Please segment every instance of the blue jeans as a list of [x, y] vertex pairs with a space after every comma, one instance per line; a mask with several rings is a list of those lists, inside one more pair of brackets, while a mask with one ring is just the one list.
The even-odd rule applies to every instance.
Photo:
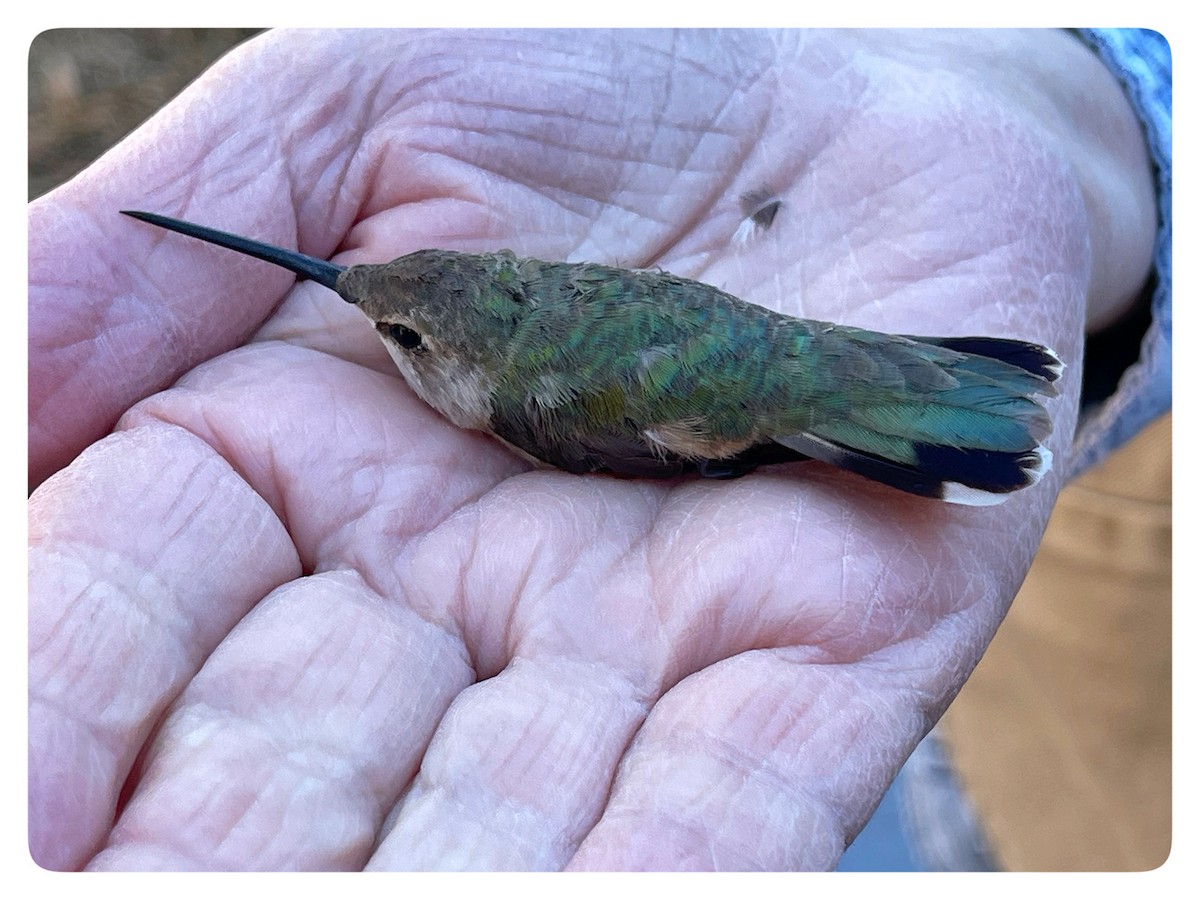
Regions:
[[900, 792], [900, 810], [904, 836], [909, 843], [912, 855], [925, 871], [995, 871], [999, 868], [971, 804], [951, 767], [936, 726], [917, 747], [902, 768], [895, 782]]

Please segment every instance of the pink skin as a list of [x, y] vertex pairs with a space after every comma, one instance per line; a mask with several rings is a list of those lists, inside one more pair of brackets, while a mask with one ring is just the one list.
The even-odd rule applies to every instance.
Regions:
[[[385, 260], [424, 246], [664, 267], [787, 312], [899, 332], [1013, 335], [1053, 345], [1068, 363], [1051, 448], [1065, 460], [1076, 416], [1084, 319], [1101, 320], [1131, 297], [1146, 271], [1154, 220], [1148, 174], [1135, 122], [1114, 82], [1063, 33], [438, 34], [272, 33], [230, 55], [136, 133], [71, 183], [30, 206], [30, 482], [43, 482], [30, 499], [30, 848], [46, 868], [395, 869], [819, 869], [834, 866], [907, 755], [967, 678], [1024, 576], [1060, 484], [1058, 472], [999, 507], [975, 510], [915, 499], [815, 463], [773, 468], [733, 482], [647, 482], [533, 469], [490, 439], [453, 428], [408, 391], [364, 318], [329, 292], [279, 270], [116, 215], [130, 206], [187, 218], [343, 262]], [[739, 195], [766, 185], [784, 198], [771, 230], [738, 243]]]

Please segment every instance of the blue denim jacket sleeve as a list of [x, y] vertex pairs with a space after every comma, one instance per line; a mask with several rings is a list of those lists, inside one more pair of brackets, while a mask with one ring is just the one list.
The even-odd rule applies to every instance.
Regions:
[[1158, 210], [1158, 229], [1155, 245], [1151, 302], [1151, 323], [1141, 341], [1138, 360], [1123, 373], [1114, 393], [1094, 410], [1086, 411], [1081, 418], [1067, 472], [1069, 478], [1078, 476], [1130, 439], [1147, 424], [1171, 408], [1172, 297], [1172, 180], [1171, 157], [1172, 135], [1172, 72], [1170, 48], [1165, 38], [1157, 32], [1139, 29], [1082, 29], [1077, 32], [1119, 80], [1143, 126], [1154, 171]]

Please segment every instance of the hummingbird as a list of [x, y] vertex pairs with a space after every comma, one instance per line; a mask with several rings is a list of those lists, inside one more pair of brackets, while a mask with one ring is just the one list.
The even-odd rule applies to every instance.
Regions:
[[272, 263], [333, 290], [367, 316], [411, 390], [456, 426], [491, 434], [530, 459], [574, 473], [608, 472], [630, 477], [671, 477], [690, 472], [711, 478], [738, 478], [759, 466], [812, 458], [915, 495], [966, 505], [993, 505], [1040, 479], [1051, 467], [1051, 419], [1037, 398], [1054, 396], [1064, 365], [1054, 350], [1030, 341], [989, 337], [925, 337], [897, 335], [785, 315], [740, 299], [713, 286], [664, 272], [522, 258], [507, 250], [479, 255], [425, 248], [386, 263], [345, 266], [154, 212], [121, 211], [137, 219]]

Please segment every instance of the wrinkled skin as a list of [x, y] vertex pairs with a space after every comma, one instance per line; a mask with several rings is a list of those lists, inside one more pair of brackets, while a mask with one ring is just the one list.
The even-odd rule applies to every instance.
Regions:
[[[126, 206], [174, 214], [346, 263], [384, 260], [426, 246], [666, 268], [787, 312], [897, 332], [1012, 335], [1053, 345], [1068, 363], [1050, 446], [1064, 460], [1075, 421], [1083, 330], [1128, 302], [1146, 272], [1153, 221], [1147, 162], [1120, 90], [1083, 48], [1061, 33], [442, 34], [272, 33], [238, 50], [76, 181], [30, 205], [30, 478], [30, 579], [30, 846], [48, 868], [784, 869], [833, 867], [899, 767], [969, 674], [1024, 576], [1059, 486], [1058, 473], [996, 508], [956, 508], [907, 496], [814, 463], [768, 468], [740, 480], [653, 482], [535, 470], [490, 439], [457, 430], [420, 403], [397, 376], [367, 321], [329, 292], [271, 267], [117, 216]], [[785, 200], [770, 230], [738, 242], [739, 195], [767, 186]]]

